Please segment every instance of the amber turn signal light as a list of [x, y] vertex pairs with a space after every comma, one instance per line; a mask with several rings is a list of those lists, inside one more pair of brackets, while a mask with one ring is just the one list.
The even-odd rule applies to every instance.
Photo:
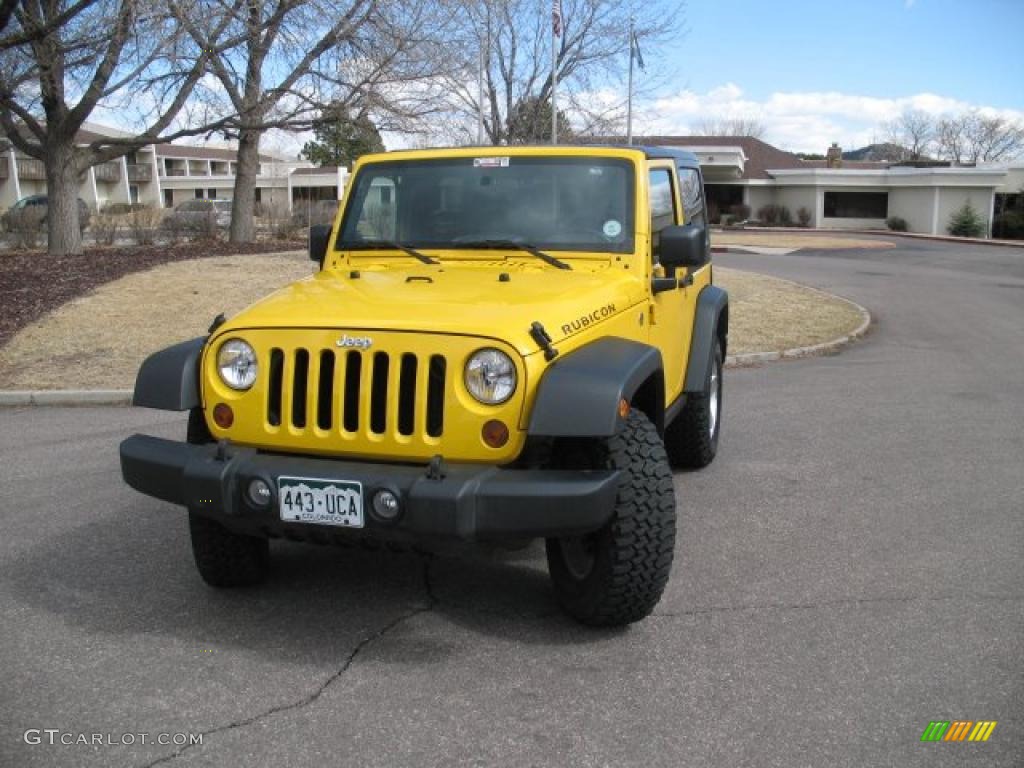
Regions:
[[621, 419], [626, 419], [630, 413], [631, 407], [627, 400], [621, 398], [618, 407], [618, 414]]
[[232, 426], [234, 416], [231, 407], [223, 403], [218, 403], [213, 410], [213, 419], [216, 425], [222, 429], [227, 429]]
[[489, 420], [483, 425], [482, 432], [482, 437], [485, 444], [492, 448], [500, 448], [507, 444], [509, 437], [509, 429], [504, 423], [498, 420]]

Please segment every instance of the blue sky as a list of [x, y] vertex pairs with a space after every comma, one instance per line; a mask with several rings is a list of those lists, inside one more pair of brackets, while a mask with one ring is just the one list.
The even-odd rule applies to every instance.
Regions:
[[673, 85], [659, 89], [659, 99], [644, 108], [642, 130], [681, 134], [705, 114], [736, 116], [752, 114], [768, 126], [767, 140], [789, 149], [822, 152], [831, 140], [851, 147], [881, 137], [877, 125], [908, 107], [939, 114], [975, 107], [1014, 118], [1024, 117], [1024, 0], [865, 0], [856, 2], [717, 0], [689, 0], [686, 15], [687, 33], [671, 58], [676, 77]]

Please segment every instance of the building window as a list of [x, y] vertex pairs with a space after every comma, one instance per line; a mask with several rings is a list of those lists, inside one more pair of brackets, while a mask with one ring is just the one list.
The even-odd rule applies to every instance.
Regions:
[[130, 203], [137, 204], [139, 201], [139, 187], [136, 185], [130, 185], [129, 188]]
[[261, 203], [262, 201], [261, 192], [263, 191], [259, 188], [254, 189], [254, 202]]
[[215, 189], [210, 189], [207, 191], [207, 195], [209, 199], [216, 199], [217, 197], [217, 190]]
[[169, 189], [164, 189], [163, 191], [164, 207], [169, 208], [173, 208], [174, 201], [173, 198], [173, 191]]
[[194, 197], [197, 199], [204, 199], [204, 190], [202, 189], [195, 189], [194, 192]]
[[824, 217], [829, 218], [866, 219], [885, 219], [888, 215], [888, 192], [844, 192], [826, 191], [824, 199]]

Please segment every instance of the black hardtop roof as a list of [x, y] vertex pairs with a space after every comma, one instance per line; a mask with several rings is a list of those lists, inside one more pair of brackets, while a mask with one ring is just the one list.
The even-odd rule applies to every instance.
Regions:
[[613, 144], [588, 144], [583, 146], [602, 147], [620, 149], [629, 149], [643, 151], [648, 159], [672, 159], [677, 165], [685, 167], [699, 168], [699, 161], [696, 155], [689, 151], [672, 147], [637, 145]]

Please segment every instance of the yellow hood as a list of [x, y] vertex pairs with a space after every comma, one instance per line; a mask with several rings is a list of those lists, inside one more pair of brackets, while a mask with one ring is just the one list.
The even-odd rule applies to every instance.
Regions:
[[538, 351], [538, 344], [528, 335], [533, 321], [540, 321], [555, 343], [613, 317], [645, 298], [640, 279], [618, 267], [604, 264], [590, 265], [576, 263], [570, 272], [539, 264], [498, 261], [484, 264], [447, 262], [440, 266], [377, 265], [359, 270], [357, 278], [348, 271], [327, 270], [283, 288], [236, 315], [223, 330], [251, 328], [335, 328], [339, 330], [378, 330], [470, 334], [504, 340], [525, 355]]

